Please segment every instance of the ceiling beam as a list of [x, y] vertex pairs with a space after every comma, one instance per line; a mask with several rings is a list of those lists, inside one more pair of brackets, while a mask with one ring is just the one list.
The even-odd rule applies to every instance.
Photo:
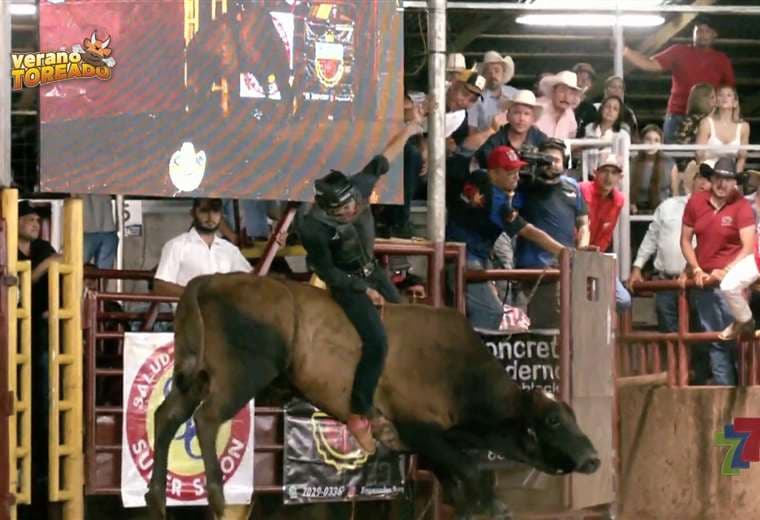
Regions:
[[455, 39], [448, 45], [447, 52], [461, 52], [473, 41], [478, 38], [480, 34], [493, 28], [499, 23], [505, 21], [499, 16], [490, 15], [481, 18], [474, 23], [468, 25], [466, 29], [458, 33]]

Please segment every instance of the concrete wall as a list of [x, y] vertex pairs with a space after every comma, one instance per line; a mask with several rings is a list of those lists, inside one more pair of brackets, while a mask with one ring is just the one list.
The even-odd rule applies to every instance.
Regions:
[[638, 387], [621, 389], [620, 396], [622, 470], [620, 477], [621, 519], [721, 520], [735, 518], [760, 518], [760, 463], [753, 464], [737, 476], [721, 476], [721, 467], [727, 449], [716, 447], [713, 436], [735, 417], [760, 416], [760, 388], [701, 388], [671, 389], [664, 387]]

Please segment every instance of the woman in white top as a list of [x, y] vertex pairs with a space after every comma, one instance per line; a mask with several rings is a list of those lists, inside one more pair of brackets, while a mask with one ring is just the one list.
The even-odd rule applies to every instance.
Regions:
[[596, 119], [585, 127], [585, 138], [592, 138], [611, 139], [620, 132], [623, 131], [630, 135], [630, 128], [624, 121], [623, 103], [620, 97], [614, 96], [608, 96], [601, 103], [598, 110]]
[[[725, 146], [738, 146], [749, 142], [750, 129], [748, 123], [741, 119], [738, 96], [733, 86], [721, 86], [717, 92], [717, 105], [710, 115], [704, 118], [700, 123], [696, 143]], [[697, 151], [697, 162], [705, 162], [713, 166], [719, 157], [728, 154], [709, 151]], [[733, 153], [737, 156], [736, 169], [737, 173], [744, 170], [746, 159], [746, 151], [737, 151]]]

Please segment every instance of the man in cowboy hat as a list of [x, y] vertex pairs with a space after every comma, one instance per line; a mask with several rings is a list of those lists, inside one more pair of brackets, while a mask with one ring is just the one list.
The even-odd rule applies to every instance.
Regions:
[[570, 71], [561, 71], [560, 73], [543, 78], [538, 86], [544, 98], [540, 100], [543, 106], [543, 112], [536, 122], [536, 126], [548, 136], [563, 139], [570, 139], [576, 137], [577, 125], [573, 108], [581, 92], [577, 82], [577, 75]]
[[362, 340], [362, 352], [357, 366], [350, 399], [351, 411], [347, 421], [348, 429], [366, 453], [373, 454], [376, 448], [369, 419], [374, 413], [373, 396], [383, 368], [387, 349], [387, 339], [381, 318], [376, 306], [382, 306], [385, 301], [399, 302], [400, 296], [383, 269], [379, 268], [374, 255], [375, 225], [369, 202], [369, 197], [376, 183], [390, 169], [390, 164], [402, 151], [407, 139], [421, 132], [422, 110], [418, 107], [413, 117], [400, 132], [393, 136], [381, 154], [377, 155], [357, 174], [349, 176], [335, 170], [315, 181], [315, 204], [302, 218], [299, 227], [299, 234], [307, 254], [307, 264], [325, 283], [335, 301], [343, 310]]
[[478, 67], [478, 71], [486, 80], [486, 86], [483, 92], [483, 99], [470, 108], [468, 116], [469, 125], [476, 131], [482, 131], [490, 126], [493, 118], [497, 113], [505, 110], [505, 102], [512, 98], [518, 91], [513, 87], [509, 86], [508, 83], [514, 75], [514, 63], [510, 56], [502, 57], [497, 51], [487, 51], [484, 56], [483, 61]]
[[718, 35], [713, 22], [704, 15], [699, 15], [694, 21], [692, 45], [679, 44], [673, 45], [652, 57], [648, 57], [637, 51], [624, 46], [623, 57], [637, 68], [651, 72], [671, 71], [672, 77], [672, 86], [663, 128], [666, 144], [675, 142], [676, 135], [687, 113], [687, 101], [691, 88], [698, 83], [708, 83], [717, 88], [722, 85], [735, 85], [735, 76], [730, 58], [725, 54], [712, 48], [714, 42]]
[[[756, 239], [755, 221], [750, 203], [742, 197], [737, 188], [737, 176], [734, 159], [725, 157], [718, 160], [713, 168], [705, 164], [700, 165], [700, 170], [711, 177], [712, 182], [710, 191], [695, 194], [689, 199], [684, 212], [681, 235], [681, 248], [687, 263], [687, 271], [698, 285], [691, 290], [689, 296], [691, 306], [696, 309], [699, 329], [705, 332], [721, 332], [724, 338], [729, 339], [750, 326], [751, 316], [747, 318], [737, 300], [742, 286], [752, 278], [753, 253]], [[709, 343], [709, 357], [715, 385], [735, 385], [737, 380], [734, 362], [734, 344], [718, 341]], [[712, 279], [720, 280], [723, 293], [716, 287], [705, 288], [704, 283]], [[731, 328], [733, 310], [739, 324]], [[698, 239], [695, 249], [691, 243], [694, 236]]]
[[512, 99], [506, 102], [507, 116], [507, 124], [500, 127], [496, 133], [489, 137], [487, 141], [477, 150], [476, 157], [481, 167], [485, 168], [489, 153], [498, 146], [507, 145], [518, 151], [523, 145], [538, 147], [547, 139], [546, 135], [534, 125], [542, 110], [541, 106], [537, 101], [535, 95], [529, 90], [519, 90]]
[[447, 55], [446, 73], [447, 87], [450, 82], [454, 81], [457, 75], [461, 72], [467, 69], [464, 55], [461, 53], [451, 53]]

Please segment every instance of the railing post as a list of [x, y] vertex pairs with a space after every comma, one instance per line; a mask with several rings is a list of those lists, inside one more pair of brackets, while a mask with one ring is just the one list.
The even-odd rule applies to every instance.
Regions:
[[559, 260], [560, 278], [560, 398], [566, 402], [570, 402], [571, 398], [571, 369], [570, 365], [571, 355], [571, 325], [572, 321], [571, 306], [571, 264], [570, 251], [566, 248], [561, 251]]
[[[678, 336], [678, 353], [677, 357], [678, 369], [678, 373], [676, 382], [677, 386], [688, 386], [689, 378], [689, 354], [685, 340], [685, 336], [689, 331], [689, 309], [687, 297], [687, 290], [684, 286], [679, 289], [678, 314], [678, 321], [679, 325]], [[669, 358], [669, 385], [671, 377], [670, 370], [671, 363]]]

